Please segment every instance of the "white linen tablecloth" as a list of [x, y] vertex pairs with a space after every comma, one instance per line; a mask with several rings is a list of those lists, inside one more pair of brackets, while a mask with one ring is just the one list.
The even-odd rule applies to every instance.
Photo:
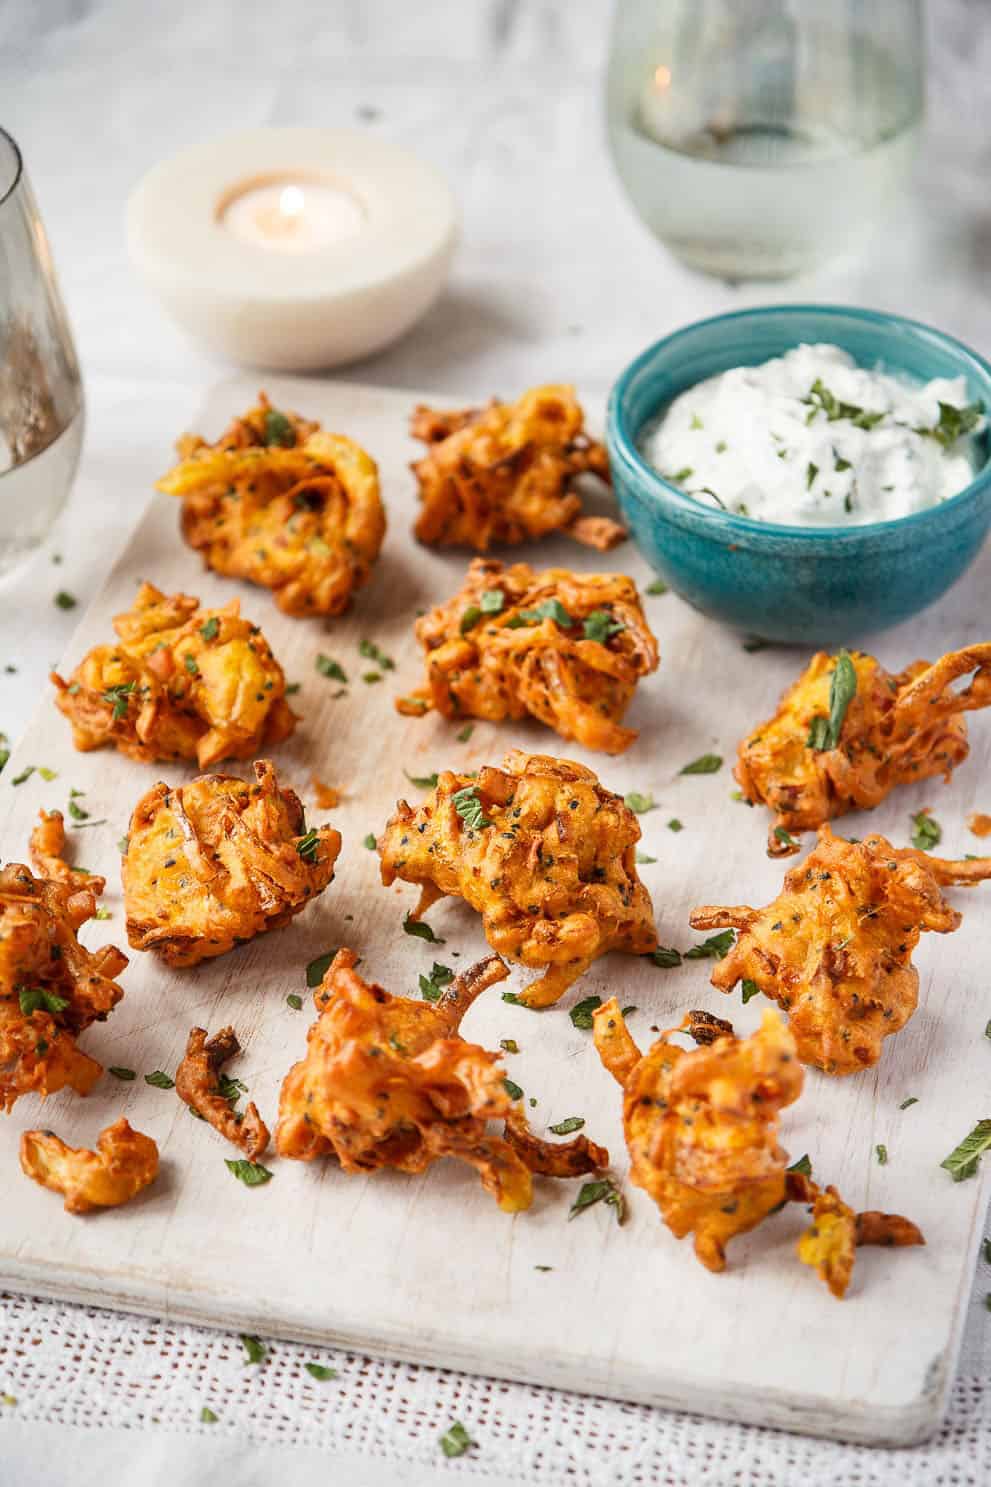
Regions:
[[[668, 258], [633, 217], [607, 164], [600, 113], [608, 8], [594, 0], [283, 0], [276, 7], [256, 0], [0, 0], [0, 122], [19, 139], [48, 226], [86, 377], [89, 417], [82, 472], [68, 510], [43, 552], [0, 592], [0, 728], [16, 737], [72, 631], [75, 617], [52, 603], [60, 587], [86, 603], [150, 494], [114, 478], [125, 456], [140, 453], [151, 475], [165, 462], [168, 442], [223, 370], [187, 344], [132, 279], [125, 260], [122, 214], [128, 189], [159, 158], [214, 131], [270, 123], [353, 124], [409, 144], [448, 174], [464, 212], [463, 243], [449, 290], [431, 315], [390, 351], [347, 372], [356, 379], [487, 397], [543, 380], [573, 380], [600, 407], [614, 374], [649, 340], [698, 316], [772, 299], [852, 302], [916, 315], [991, 352], [991, 156], [991, 8], [982, 0], [944, 0], [931, 7], [930, 121], [914, 190], [864, 254], [783, 286], [734, 286], [692, 275]], [[991, 1273], [981, 1262], [949, 1418], [933, 1443], [909, 1452], [869, 1450], [351, 1355], [330, 1356], [341, 1377], [321, 1385], [302, 1371], [308, 1349], [276, 1343], [265, 1366], [248, 1368], [236, 1337], [12, 1296], [0, 1296], [0, 1394], [17, 1400], [0, 1403], [0, 1485], [200, 1484], [222, 1473], [241, 1487], [284, 1481], [367, 1487], [455, 1478], [550, 1487], [836, 1484], [977, 1487], [991, 1480], [991, 1353], [984, 1300]], [[459, 1418], [479, 1445], [455, 1462], [441, 1457], [437, 1437]], [[199, 1422], [205, 1403], [220, 1417], [214, 1425]]]

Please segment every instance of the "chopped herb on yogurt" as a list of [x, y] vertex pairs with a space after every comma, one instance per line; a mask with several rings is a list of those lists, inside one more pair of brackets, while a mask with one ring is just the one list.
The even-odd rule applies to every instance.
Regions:
[[[644, 456], [657, 470], [704, 504], [709, 501], [732, 513], [768, 522], [804, 525], [854, 525], [897, 518], [932, 507], [969, 485], [974, 473], [973, 437], [986, 427], [983, 404], [968, 402], [965, 378], [938, 378], [923, 384], [859, 366], [839, 346], [804, 345], [756, 367], [738, 367], [695, 385], [673, 401], [643, 439]], [[721, 457], [731, 446], [732, 461]]]

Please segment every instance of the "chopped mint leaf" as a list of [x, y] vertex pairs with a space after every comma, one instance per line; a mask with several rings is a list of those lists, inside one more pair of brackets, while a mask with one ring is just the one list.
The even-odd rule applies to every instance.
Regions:
[[295, 430], [289, 418], [283, 413], [278, 410], [270, 408], [265, 411], [264, 424], [264, 442], [266, 446], [275, 446], [287, 448], [294, 447], [297, 442]]
[[679, 770], [682, 775], [694, 775], [711, 774], [719, 771], [723, 763], [722, 757], [711, 752], [700, 756]]
[[413, 921], [407, 911], [403, 921], [403, 930], [407, 934], [433, 944], [444, 944], [444, 940], [436, 936], [430, 925], [423, 921]]
[[590, 1030], [593, 1026], [593, 1015], [595, 1011], [601, 1004], [601, 998], [596, 995], [592, 995], [577, 1003], [570, 1011], [570, 1020], [577, 1029]]
[[942, 835], [941, 825], [926, 810], [922, 810], [911, 817], [913, 829], [911, 835], [911, 843], [916, 849], [928, 852], [940, 842]]
[[315, 667], [319, 674], [347, 685], [348, 677], [338, 662], [322, 653], [316, 656]]
[[735, 932], [731, 927], [713, 935], [685, 952], [685, 960], [691, 960], [708, 958], [719, 959], [724, 957], [733, 946], [735, 939]]
[[313, 989], [320, 985], [336, 954], [336, 950], [331, 950], [311, 960], [306, 967], [306, 983], [308, 988]]

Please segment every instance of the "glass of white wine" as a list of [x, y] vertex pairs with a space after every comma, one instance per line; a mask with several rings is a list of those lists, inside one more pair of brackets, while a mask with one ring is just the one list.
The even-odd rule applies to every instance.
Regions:
[[788, 276], [855, 245], [907, 178], [924, 116], [924, 44], [921, 0], [617, 0], [607, 86], [608, 133], [612, 157], [632, 202], [650, 230], [684, 261], [699, 269], [731, 278]]
[[84, 426], [84, 403], [76, 352], [57, 284], [50, 248], [17, 144], [6, 132], [0, 129], [0, 577], [17, 568], [44, 539], [66, 501], [78, 463]]

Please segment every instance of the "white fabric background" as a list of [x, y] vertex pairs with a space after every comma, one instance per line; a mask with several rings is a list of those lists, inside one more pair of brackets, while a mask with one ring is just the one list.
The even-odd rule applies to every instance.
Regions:
[[[931, 0], [930, 124], [914, 191], [865, 254], [784, 286], [732, 286], [688, 274], [655, 246], [625, 204], [605, 158], [600, 100], [609, 7], [593, 0], [171, 0], [0, 0], [0, 122], [20, 140], [49, 230], [86, 374], [89, 420], [83, 470], [70, 506], [45, 552], [0, 592], [1, 661], [19, 668], [0, 675], [0, 728], [17, 735], [75, 623], [51, 602], [61, 586], [86, 602], [149, 493], [122, 489], [114, 470], [126, 451], [142, 450], [150, 466], [222, 370], [187, 344], [129, 276], [121, 220], [128, 189], [157, 158], [215, 131], [264, 123], [355, 124], [409, 144], [445, 171], [462, 201], [465, 236], [450, 288], [435, 312], [391, 351], [349, 371], [356, 379], [489, 396], [540, 380], [573, 379], [592, 402], [601, 402], [616, 371], [650, 339], [700, 315], [774, 299], [850, 301], [919, 316], [991, 352], [991, 7], [986, 0]], [[340, 1380], [318, 1385], [301, 1368], [311, 1351], [279, 1343], [264, 1368], [246, 1368], [237, 1338], [9, 1296], [0, 1298], [0, 1392], [17, 1396], [17, 1406], [0, 1405], [0, 1485], [195, 1484], [223, 1475], [243, 1487], [279, 1481], [364, 1487], [452, 1479], [545, 1486], [772, 1487], [784, 1483], [977, 1487], [991, 1480], [991, 1353], [984, 1300], [991, 1272], [981, 1263], [950, 1417], [937, 1440], [912, 1452], [871, 1451], [348, 1355], [330, 1356]], [[441, 1459], [436, 1439], [457, 1418], [480, 1445], [453, 1463]], [[204, 1403], [221, 1417], [215, 1426], [197, 1423]]]

